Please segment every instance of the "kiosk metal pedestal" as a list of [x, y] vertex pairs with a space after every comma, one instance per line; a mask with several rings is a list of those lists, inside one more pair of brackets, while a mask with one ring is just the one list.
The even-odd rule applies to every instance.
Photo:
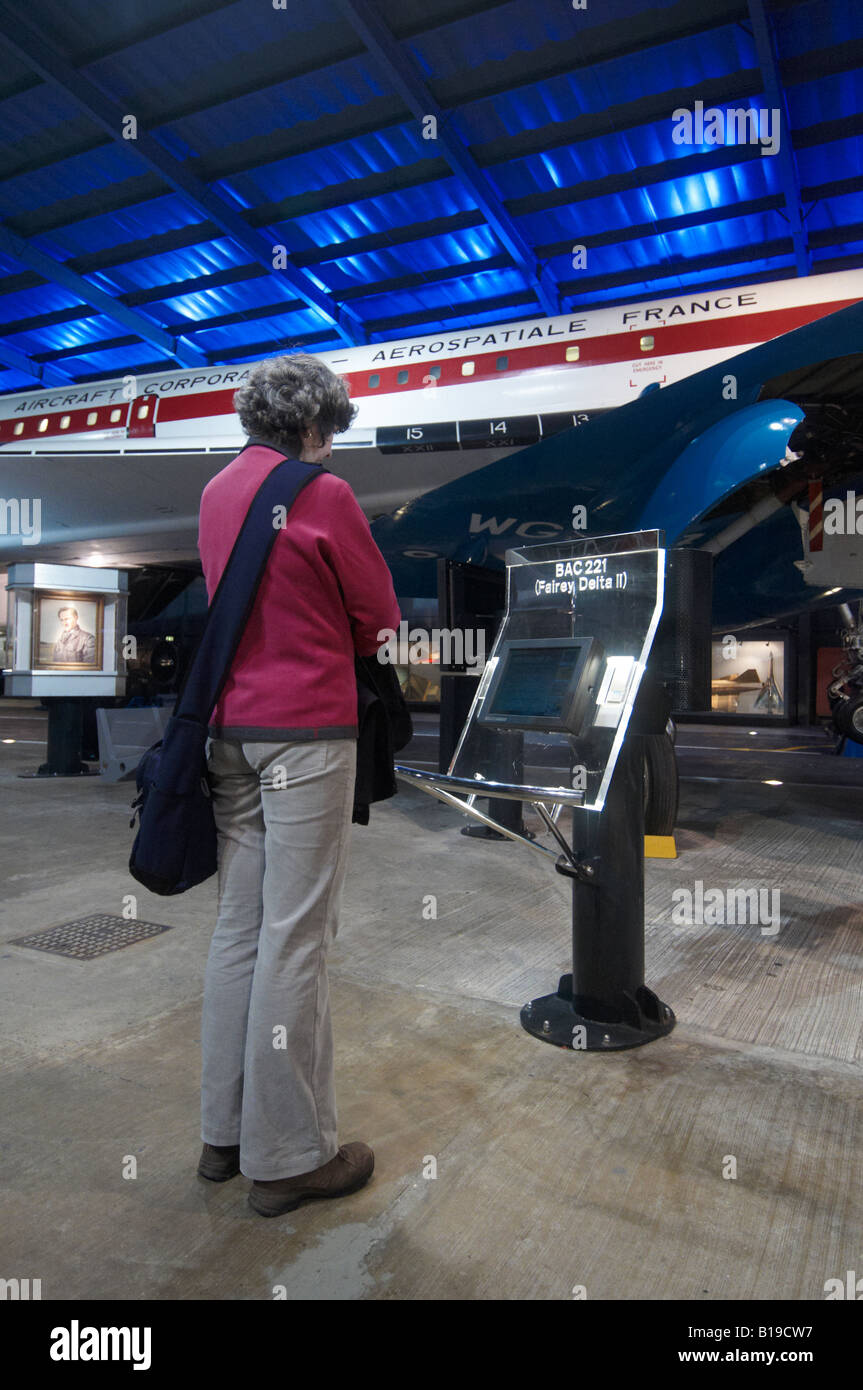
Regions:
[[627, 739], [618, 760], [603, 812], [599, 815], [576, 809], [572, 811], [574, 863], [561, 856], [555, 868], [572, 879], [572, 973], [562, 976], [556, 993], [529, 1001], [520, 1012], [524, 1029], [544, 1041], [578, 1050], [612, 1051], [638, 1046], [670, 1032], [676, 1022], [673, 1013], [644, 983], [643, 780], [641, 738], [635, 735]]

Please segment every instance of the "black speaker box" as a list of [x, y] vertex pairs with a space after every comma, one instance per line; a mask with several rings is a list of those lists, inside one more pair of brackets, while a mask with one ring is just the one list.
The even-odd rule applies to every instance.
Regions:
[[708, 711], [711, 703], [711, 668], [713, 557], [708, 551], [680, 547], [667, 549], [666, 556], [665, 591], [663, 611], [648, 663], [648, 669], [666, 688], [671, 698], [672, 714]]

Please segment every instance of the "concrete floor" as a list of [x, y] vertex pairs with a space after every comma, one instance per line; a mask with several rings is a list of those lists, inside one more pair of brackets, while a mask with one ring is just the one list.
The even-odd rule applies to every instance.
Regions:
[[[569, 965], [569, 885], [524, 846], [465, 839], [458, 814], [412, 788], [373, 810], [369, 827], [356, 827], [340, 931], [330, 964], [341, 1138], [366, 1140], [376, 1149], [376, 1176], [363, 1192], [266, 1221], [249, 1210], [245, 1177], [217, 1186], [197, 1178], [201, 986], [215, 910], [214, 881], [176, 900], [149, 896], [126, 872], [130, 786], [93, 780], [21, 781], [15, 775], [44, 759], [44, 712], [0, 700], [0, 745], [0, 856], [5, 874], [0, 943], [2, 1008], [0, 1276], [42, 1279], [42, 1299], [270, 1300], [282, 1285], [289, 1300], [570, 1300], [579, 1285], [590, 1299], [824, 1300], [824, 1281], [859, 1267], [862, 1238], [860, 1123], [863, 761], [834, 760], [794, 732], [759, 736], [757, 758], [738, 732], [678, 731], [683, 780], [677, 861], [647, 861], [647, 982], [678, 1014], [673, 1034], [644, 1048], [604, 1056], [559, 1050], [529, 1037], [518, 1024], [521, 1003], [552, 990]], [[172, 930], [89, 963], [11, 945], [9, 939], [99, 910], [121, 916], [129, 893], [137, 894], [137, 916]], [[718, 887], [758, 884], [781, 889], [781, 931], [765, 938], [757, 926], [675, 925], [672, 892], [697, 881]], [[437, 919], [423, 918], [423, 898], [437, 897]], [[122, 1176], [129, 1155], [137, 1159], [137, 1178]]]

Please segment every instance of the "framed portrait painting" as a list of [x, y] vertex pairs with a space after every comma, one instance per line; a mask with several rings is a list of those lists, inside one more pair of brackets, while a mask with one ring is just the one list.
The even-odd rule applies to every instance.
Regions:
[[34, 596], [32, 668], [46, 670], [102, 670], [104, 596], [88, 593], [41, 591]]

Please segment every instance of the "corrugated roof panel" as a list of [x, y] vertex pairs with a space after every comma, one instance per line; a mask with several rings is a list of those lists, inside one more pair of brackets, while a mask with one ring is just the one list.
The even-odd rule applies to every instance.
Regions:
[[4, 370], [0, 366], [0, 394], [16, 394], [33, 388], [34, 382], [33, 377], [15, 370]]
[[863, 102], [863, 72], [858, 70], [821, 77], [813, 81], [789, 87], [787, 97], [792, 130], [814, 126], [825, 120], [835, 120], [850, 111], [859, 111]]
[[457, 328], [464, 329], [530, 317], [536, 314], [536, 303], [522, 291], [495, 302], [492, 308], [471, 312], [466, 308], [454, 314], [448, 311], [445, 306], [431, 307], [418, 311], [406, 326], [396, 319], [382, 327], [375, 327], [371, 333], [369, 341], [375, 343], [401, 338], [445, 334]]
[[402, 227], [430, 216], [445, 217], [473, 209], [476, 205], [471, 195], [454, 177], [423, 184], [421, 189], [384, 193], [377, 197], [361, 199], [334, 209], [326, 209], [306, 215], [298, 215], [292, 224], [305, 234], [312, 246], [323, 246], [336, 244], [341, 240], [374, 232], [384, 232], [390, 227]]
[[796, 162], [801, 190], [859, 175], [863, 169], [863, 136], [854, 136], [845, 139], [833, 141], [828, 145], [819, 145], [796, 150]]
[[101, 49], [124, 49], [137, 42], [141, 34], [154, 30], [171, 34], [175, 32], [175, 26], [198, 14], [206, 16], [219, 7], [219, 0], [184, 0], [179, 7], [176, 0], [148, 0], [144, 7], [135, 0], [64, 0], [58, 4], [48, 0], [40, 8], [50, 12], [51, 33], [58, 45], [78, 62], [86, 61], [88, 56]]
[[859, 191], [843, 196], [819, 200], [813, 204], [807, 215], [807, 227], [810, 235], [838, 227], [859, 226], [863, 225], [863, 192]]
[[[704, 216], [704, 226], [710, 226], [717, 211], [726, 210], [722, 221], [733, 222], [737, 216], [736, 207], [751, 201], [742, 195], [731, 166], [707, 172], [669, 179], [644, 187], [584, 200], [565, 207], [552, 207], [521, 216], [518, 225], [535, 246], [544, 247], [559, 241], [579, 242], [592, 234], [599, 233], [613, 240], [617, 231], [625, 238], [630, 229], [644, 227], [655, 219], [666, 220]], [[733, 226], [727, 229], [732, 236], [736, 234]]]
[[[459, 113], [460, 127], [468, 131], [472, 141], [489, 141], [549, 126], [549, 137], [554, 138], [553, 124], [591, 113], [601, 116], [611, 106], [627, 107], [636, 100], [727, 77], [733, 91], [736, 73], [757, 66], [752, 38], [736, 27], [715, 31], [709, 44], [689, 37], [667, 43], [655, 49], [655, 61], [646, 67], [642, 54], [630, 54], [605, 63], [466, 104]], [[605, 134], [612, 139], [619, 134], [618, 123], [610, 116]], [[674, 103], [669, 103], [669, 122]]]
[[[796, 270], [784, 200], [795, 195], [784, 162], [750, 149], [675, 144], [672, 111], [682, 95], [722, 108], [767, 104], [745, 0], [703, 0], [695, 8], [670, 0], [607, 0], [578, 11], [561, 1], [375, 0], [375, 12], [401, 35], [402, 68], [443, 95], [448, 133], [472, 149], [501, 207], [503, 221], [435, 232], [435, 219], [483, 216], [471, 173], [447, 167], [447, 140], [426, 140], [386, 67], [364, 44], [334, 0], [279, 10], [265, 0], [152, 0], [42, 0], [32, 15], [66, 60], [73, 91], [81, 74], [99, 83], [118, 111], [134, 115], [192, 173], [203, 173], [228, 213], [240, 211], [255, 246], [282, 244], [301, 259], [300, 280], [330, 292], [378, 338], [404, 335], [413, 319], [434, 328], [537, 312], [534, 260], [545, 258], [567, 301], [618, 302], [689, 284], [742, 282]], [[113, 141], [74, 99], [5, 49], [0, 39], [0, 216], [38, 250], [72, 266], [110, 294], [124, 296], [142, 319], [185, 331], [225, 359], [309, 334], [321, 342], [340, 341], [332, 323], [318, 310], [280, 308], [299, 299], [298, 286], [222, 233], [188, 193], [167, 192], [128, 139]], [[848, 134], [863, 110], [863, 8], [849, 0], [772, 1], [767, 8], [787, 86], [796, 167], [807, 198], [803, 211], [814, 267], [858, 256], [861, 191], [843, 186], [863, 169], [863, 138]], [[131, 327], [82, 305], [79, 319], [64, 316], [77, 302], [68, 290], [34, 284], [25, 252], [0, 259], [0, 323], [24, 323], [13, 342], [37, 357], [79, 343], [83, 356], [55, 364], [71, 372], [120, 370], [136, 356], [127, 345], [85, 354], [87, 339], [124, 340]], [[570, 248], [583, 239], [590, 246], [582, 295]], [[160, 351], [147, 341], [135, 361], [158, 361]], [[506, 249], [508, 227], [524, 240], [525, 250]], [[419, 222], [422, 234], [402, 241], [400, 232]], [[318, 248], [337, 251], [319, 262], [307, 254]]]
[[[112, 349], [99, 352], [83, 352], [73, 357], [64, 358], [60, 364], [63, 370], [78, 379], [82, 377], [112, 374], [122, 375], [124, 371], [152, 363], [159, 355], [159, 350], [149, 343], [142, 343], [138, 345], [130, 345], [121, 349]], [[170, 367], [170, 362], [166, 362], [165, 366]]]
[[203, 289], [172, 297], [147, 306], [148, 310], [165, 322], [178, 323], [187, 321], [191, 325], [228, 314], [244, 314], [254, 319], [256, 311], [284, 302], [284, 313], [304, 312], [287, 306], [296, 304], [296, 297], [287, 286], [280, 284], [277, 275], [271, 278], [262, 274], [260, 278], [209, 290]]
[[807, 55], [826, 46], [845, 43], [854, 38], [863, 36], [863, 10], [857, 0], [810, 0], [810, 3], [800, 3], [771, 11], [771, 19], [781, 54], [785, 58]]
[[[745, 259], [717, 268], [708, 268], [698, 271], [681, 267], [664, 273], [661, 265], [653, 267], [656, 274], [615, 287], [593, 291], [584, 302], [592, 304], [635, 302], [641, 300], [654, 300], [699, 287], [710, 288], [731, 287], [736, 284], [748, 284], [763, 278], [786, 278], [794, 274], [793, 256], [788, 255], [762, 259], [757, 262]], [[572, 307], [579, 307], [577, 298]]]
[[[3, 188], [7, 216], [15, 216], [16, 211], [30, 214], [39, 209], [49, 208], [65, 199], [74, 199], [106, 188], [146, 171], [136, 153], [126, 144], [111, 143], [44, 168], [33, 170], [5, 180]], [[46, 97], [51, 94], [46, 87]]]
[[193, 225], [201, 220], [201, 212], [184, 199], [172, 193], [106, 214], [85, 218], [40, 234], [40, 240], [62, 259], [91, 255], [100, 251], [109, 251], [128, 242], [139, 241], [187, 226]]
[[396, 127], [354, 140], [340, 142], [325, 151], [315, 150], [306, 155], [300, 155], [230, 177], [231, 184], [253, 206], [264, 201], [274, 201], [294, 195], [300, 190], [307, 192], [403, 167], [436, 155], [437, 151], [421, 140], [418, 123], [413, 129], [409, 126]]
[[248, 258], [228, 237], [217, 240], [209, 240], [181, 250], [111, 266], [103, 272], [94, 272], [91, 278], [112, 292], [133, 293], [137, 290], [146, 290], [247, 264]]
[[[604, 0], [601, 5], [588, 4], [576, 12], [571, 4], [561, 4], [556, 0], [531, 0], [529, 5], [513, 0], [510, 4], [469, 15], [405, 40], [404, 48], [414, 56], [424, 73], [440, 78], [459, 75], [490, 61], [502, 62], [520, 52], [529, 54], [545, 43], [569, 40], [586, 31], [624, 24], [632, 16], [642, 14], [646, 8], [641, 0]], [[657, 0], [649, 7], [654, 10], [672, 9], [678, 0]]]
[[26, 332], [10, 335], [7, 340], [19, 350], [29, 355], [69, 348], [84, 347], [90, 342], [111, 339], [122, 335], [116, 321], [105, 315], [93, 313], [88, 318], [64, 324], [48, 325], [35, 332]]
[[[255, 137], [279, 136], [284, 131], [307, 125], [310, 144], [317, 144], [315, 123], [324, 117], [345, 112], [361, 123], [365, 106], [386, 91], [365, 60], [344, 60], [317, 72], [293, 77], [259, 92], [239, 96], [200, 113], [184, 115], [174, 126], [196, 155], [203, 155]], [[319, 152], [324, 161], [329, 151], [326, 147]]]
[[[848, 268], [853, 268], [863, 264], [863, 237], [858, 226], [855, 235], [851, 236], [846, 240], [838, 241], [823, 249], [816, 248], [813, 253], [813, 270], [822, 262], [832, 262], [836, 260], [849, 260]], [[863, 296], [863, 279], [861, 279], [861, 296]]]
[[[674, 232], [647, 234], [632, 239], [597, 247], [588, 247], [584, 257], [562, 256], [553, 261], [558, 280], [575, 285], [583, 277], [593, 282], [596, 277], [614, 276], [627, 270], [641, 267], [646, 270], [654, 268], [658, 274], [671, 257], [693, 261], [703, 257], [733, 258], [737, 251], [743, 260], [752, 248], [767, 243], [782, 241], [788, 237], [788, 224], [777, 214], [770, 216], [737, 219], [734, 223], [726, 222]], [[575, 269], [572, 264], [574, 258], [578, 264]]]
[[[39, 81], [32, 88], [0, 101], [0, 143], [9, 151], [17, 149], [20, 142], [25, 143], [29, 140], [38, 139], [46, 130], [61, 138], [68, 121], [80, 121], [81, 114], [80, 108], [71, 96], [52, 85]], [[4, 49], [4, 67], [7, 50]]]
[[[88, 312], [79, 300], [63, 287], [50, 283], [45, 283], [14, 293], [0, 294], [0, 324], [9, 324], [20, 320], [52, 313], [78, 306], [82, 313]], [[17, 265], [6, 273], [0, 268], [0, 287], [8, 272], [9, 277], [21, 273], [21, 266]]]
[[232, 346], [229, 352], [211, 355], [211, 365], [218, 365], [253, 362], [268, 356], [278, 355], [295, 350], [314, 353], [325, 353], [344, 348], [345, 344], [333, 330], [330, 334], [323, 331], [315, 335], [313, 343], [292, 343], [290, 347], [282, 345], [273, 347], [269, 340], [259, 341], [249, 351]]
[[479, 270], [465, 275], [464, 279], [424, 286], [408, 291], [394, 292], [384, 295], [372, 295], [362, 301], [363, 318], [370, 321], [380, 317], [412, 314], [447, 306], [456, 307], [469, 304], [475, 300], [504, 296], [524, 289], [523, 277], [516, 270], [484, 271]]
[[327, 262], [318, 272], [334, 292], [350, 287], [373, 286], [376, 282], [411, 274], [426, 275], [433, 279], [436, 270], [463, 264], [467, 273], [479, 263], [499, 253], [499, 246], [487, 227], [478, 228], [435, 238], [429, 238], [390, 250], [385, 249]]
[[246, 322], [240, 322], [227, 327], [207, 329], [205, 319], [194, 337], [195, 346], [206, 353], [222, 354], [232, 351], [235, 344], [240, 352], [243, 345], [264, 341], [278, 343], [283, 340], [286, 349], [294, 339], [298, 339], [310, 334], [326, 332], [330, 327], [323, 316], [311, 310], [280, 316], [276, 316], [262, 320], [253, 319]]
[[[643, 186], [652, 185], [654, 166], [678, 159], [683, 160], [697, 154], [709, 154], [720, 147], [703, 142], [688, 144], [676, 143], [674, 139], [675, 121], [669, 120], [641, 126], [626, 132], [625, 137], [613, 135], [582, 141], [575, 147], [554, 150], [542, 155], [531, 155], [495, 167], [495, 178], [505, 198], [517, 198], [559, 188], [576, 188], [581, 183], [626, 174], [638, 168]], [[747, 197], [759, 196], [774, 185], [775, 179], [759, 166], [769, 166], [770, 158], [751, 159], [752, 147], [744, 149], [744, 160], [735, 166], [744, 179]], [[734, 139], [736, 131], [729, 127], [721, 144], [728, 150], [740, 143]], [[758, 109], [759, 103], [746, 103], [746, 109]], [[728, 105], [720, 105], [717, 109], [727, 111]]]
[[[111, 39], [102, 47], [108, 54], [94, 58], [87, 71], [110, 91], [143, 98], [147, 111], [162, 94], [174, 97], [185, 90], [195, 103], [233, 70], [234, 76], [244, 65], [253, 68], [267, 48], [276, 43], [294, 47], [303, 41], [303, 34], [321, 26], [325, 8], [323, 0], [308, 8], [289, 3], [286, 10], [278, 10], [270, 3], [212, 3], [202, 11], [187, 0], [179, 7], [175, 1], [168, 11], [141, 27], [130, 46]], [[129, 7], [137, 12], [140, 26], [142, 6], [135, 0], [129, 0]]]

